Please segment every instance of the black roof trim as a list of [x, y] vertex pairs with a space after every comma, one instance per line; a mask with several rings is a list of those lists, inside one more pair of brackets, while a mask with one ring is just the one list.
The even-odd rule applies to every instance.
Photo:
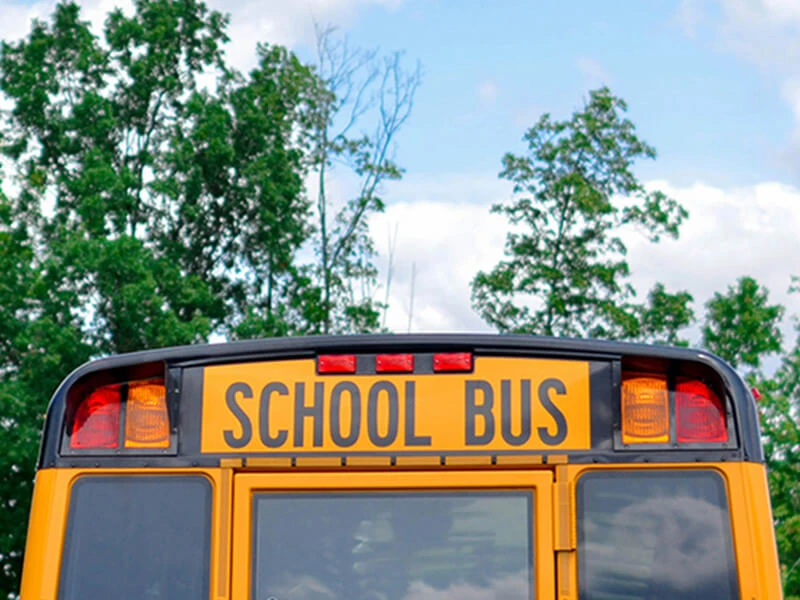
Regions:
[[552, 351], [560, 353], [591, 354], [608, 357], [637, 356], [678, 360], [688, 360], [721, 366], [724, 362], [707, 351], [686, 348], [599, 340], [504, 334], [435, 334], [398, 334], [290, 337], [192, 345], [134, 352], [96, 359], [81, 366], [66, 378], [65, 383], [97, 371], [124, 367], [148, 362], [193, 363], [228, 361], [266, 354], [314, 354], [322, 352], [378, 352], [400, 344], [410, 351], [461, 349]]

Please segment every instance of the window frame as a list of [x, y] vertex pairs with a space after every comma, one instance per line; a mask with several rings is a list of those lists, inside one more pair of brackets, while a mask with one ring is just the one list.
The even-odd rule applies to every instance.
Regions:
[[129, 483], [140, 481], [152, 482], [159, 481], [174, 482], [187, 480], [202, 483], [204, 496], [203, 501], [207, 520], [198, 526], [204, 526], [205, 530], [202, 535], [206, 541], [204, 553], [204, 566], [205, 579], [201, 584], [201, 593], [210, 596], [212, 582], [211, 569], [214, 553], [212, 544], [214, 536], [215, 491], [213, 482], [203, 473], [190, 473], [186, 472], [166, 474], [144, 473], [106, 472], [102, 473], [82, 474], [72, 479], [69, 486], [60, 556], [58, 565], [56, 599], [63, 600], [67, 587], [67, 562], [69, 555], [70, 534], [75, 524], [77, 505], [75, 492], [85, 485], [108, 480]]
[[737, 508], [728, 485], [728, 480], [724, 473], [710, 466], [704, 467], [677, 468], [671, 467], [629, 468], [619, 465], [615, 465], [602, 469], [588, 469], [578, 473], [574, 481], [575, 524], [577, 587], [577, 600], [586, 600], [587, 586], [582, 565], [585, 561], [586, 544], [582, 528], [582, 508], [587, 500], [582, 491], [586, 481], [599, 478], [613, 479], [628, 476], [641, 477], [654, 476], [684, 478], [688, 475], [696, 477], [700, 474], [713, 477], [714, 483], [720, 490], [724, 504], [725, 544], [725, 556], [731, 568], [728, 577], [734, 597], [738, 599], [743, 597], [741, 558], [737, 552], [736, 541], [736, 528], [734, 522], [734, 513]]
[[553, 473], [544, 471], [475, 472], [378, 472], [300, 473], [289, 475], [278, 473], [242, 473], [234, 475], [233, 534], [233, 556], [231, 574], [231, 600], [247, 600], [251, 598], [253, 577], [254, 517], [256, 495], [266, 493], [306, 494], [321, 493], [342, 493], [349, 494], [370, 493], [459, 492], [472, 493], [509, 491], [531, 493], [533, 594], [535, 599], [554, 598], [555, 588], [552, 519], [553, 510], [552, 499]]

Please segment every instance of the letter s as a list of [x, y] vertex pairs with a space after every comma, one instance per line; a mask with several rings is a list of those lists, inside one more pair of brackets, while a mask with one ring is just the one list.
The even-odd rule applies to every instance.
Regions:
[[232, 430], [225, 430], [223, 433], [226, 444], [232, 448], [241, 448], [246, 446], [250, 441], [252, 437], [252, 426], [249, 418], [239, 405], [236, 398], [237, 393], [241, 393], [242, 397], [246, 399], [253, 399], [253, 392], [249, 385], [242, 383], [234, 383], [227, 388], [226, 395], [226, 405], [239, 422], [243, 433], [237, 438]]
[[565, 417], [562, 411], [554, 404], [549, 395], [550, 390], [554, 390], [559, 395], [566, 395], [566, 389], [565, 384], [559, 379], [551, 378], [542, 382], [538, 389], [539, 400], [544, 408], [553, 418], [556, 424], [556, 430], [554, 434], [550, 434], [547, 427], [539, 427], [538, 432], [541, 439], [544, 443], [551, 446], [555, 446], [562, 443], [566, 438], [568, 430], [568, 425]]

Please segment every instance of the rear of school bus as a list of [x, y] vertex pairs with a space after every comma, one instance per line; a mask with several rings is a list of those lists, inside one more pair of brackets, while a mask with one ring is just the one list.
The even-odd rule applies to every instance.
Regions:
[[584, 600], [757, 600], [782, 598], [755, 402], [734, 372], [710, 355], [686, 350], [595, 342], [504, 336], [435, 335], [287, 339], [171, 349], [103, 359], [71, 374], [52, 399], [46, 423], [30, 521], [21, 592], [22, 600], [307, 600], [579, 599]]

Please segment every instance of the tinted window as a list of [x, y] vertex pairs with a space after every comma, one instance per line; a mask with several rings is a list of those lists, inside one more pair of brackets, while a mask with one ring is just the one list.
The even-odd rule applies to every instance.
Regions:
[[107, 477], [92, 476], [79, 479], [72, 488], [69, 518], [63, 555], [59, 596], [63, 600], [194, 600], [209, 597], [208, 584], [210, 541], [210, 485], [206, 479], [199, 477], [141, 477], [137, 476]]
[[532, 598], [532, 494], [510, 493], [313, 495], [260, 494], [255, 497], [253, 600], [328, 600], [410, 600], [481, 599], [526, 600]]
[[732, 547], [730, 526], [725, 489], [721, 476], [712, 472], [609, 472], [588, 474], [579, 479], [578, 490], [579, 580], [581, 600], [670, 600], [674, 598], [685, 600], [730, 600], [739, 597]]

